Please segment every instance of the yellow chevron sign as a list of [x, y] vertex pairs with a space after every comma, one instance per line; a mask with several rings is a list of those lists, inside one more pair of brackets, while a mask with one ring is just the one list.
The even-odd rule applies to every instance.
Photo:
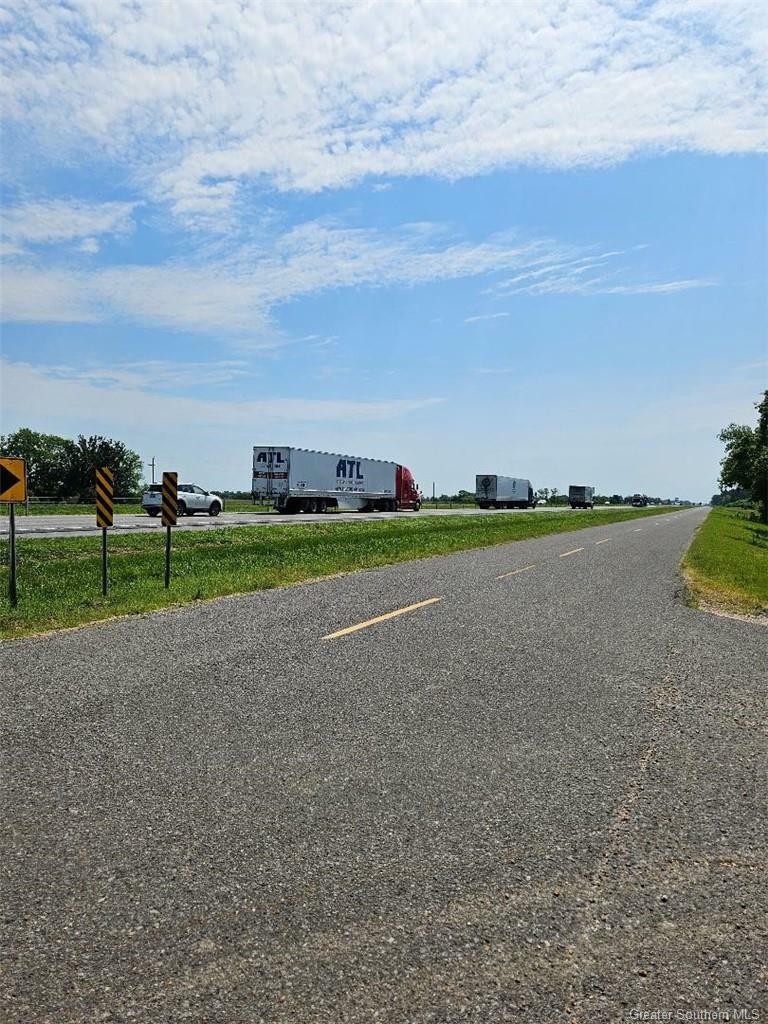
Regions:
[[162, 524], [165, 526], [175, 526], [177, 523], [177, 509], [178, 505], [177, 492], [177, 472], [164, 472], [162, 483]]
[[27, 497], [26, 472], [26, 462], [23, 458], [1, 457], [0, 462], [0, 502], [24, 502]]
[[96, 508], [97, 526], [101, 528], [111, 527], [113, 523], [114, 496], [113, 491], [113, 474], [111, 468], [103, 467], [96, 470]]

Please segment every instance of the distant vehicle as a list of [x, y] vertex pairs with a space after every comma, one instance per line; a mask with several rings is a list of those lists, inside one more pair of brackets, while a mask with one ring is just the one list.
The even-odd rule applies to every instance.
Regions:
[[477, 474], [476, 479], [476, 501], [480, 508], [535, 508], [538, 502], [529, 480], [522, 478], [512, 478], [500, 475], [484, 474]]
[[[192, 516], [197, 512], [206, 512], [212, 517], [218, 516], [224, 507], [224, 500], [218, 495], [210, 492], [194, 484], [178, 484], [177, 493], [177, 515], [182, 516], [188, 515]], [[151, 517], [155, 517], [160, 513], [162, 504], [162, 484], [151, 484], [149, 489], [142, 497], [142, 507]]]
[[422, 498], [409, 468], [393, 462], [289, 447], [254, 446], [252, 492], [256, 499], [273, 502], [278, 512], [286, 514], [305, 513], [322, 513], [329, 509], [352, 511], [388, 511], [405, 510], [420, 511]]
[[648, 500], [646, 496], [642, 494], [634, 494], [631, 502], [632, 506], [637, 507], [644, 507], [648, 505]]
[[594, 506], [594, 487], [581, 485], [569, 485], [569, 503], [571, 508], [592, 509]]

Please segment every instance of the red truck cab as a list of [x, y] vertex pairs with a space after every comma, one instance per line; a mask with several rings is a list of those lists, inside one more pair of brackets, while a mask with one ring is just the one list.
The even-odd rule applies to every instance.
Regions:
[[401, 510], [408, 510], [419, 511], [421, 507], [422, 498], [411, 472], [407, 467], [398, 464], [396, 474], [396, 492], [397, 508]]

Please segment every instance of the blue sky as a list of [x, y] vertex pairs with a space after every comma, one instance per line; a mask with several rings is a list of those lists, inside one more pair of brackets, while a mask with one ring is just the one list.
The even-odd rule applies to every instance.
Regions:
[[767, 381], [765, 105], [761, 73], [768, 30], [757, 4], [734, 2], [466, 4], [131, 4], [100, 0], [59, 6], [9, 3], [0, 19], [4, 63], [2, 429], [23, 425], [67, 435], [96, 432], [120, 438], [148, 459], [207, 486], [248, 489], [253, 444], [290, 444], [403, 461], [428, 493], [471, 486], [476, 471], [529, 476], [536, 487], [588, 482], [603, 490], [707, 499], [716, 488], [720, 426], [754, 419], [752, 404]]

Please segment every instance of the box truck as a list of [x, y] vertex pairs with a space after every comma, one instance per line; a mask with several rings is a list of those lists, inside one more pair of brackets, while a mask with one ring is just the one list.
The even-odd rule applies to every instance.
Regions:
[[284, 446], [254, 446], [252, 492], [256, 499], [271, 501], [279, 512], [287, 514], [300, 513], [322, 513], [328, 509], [372, 511], [420, 510], [421, 495], [409, 469], [398, 463]]
[[485, 474], [477, 474], [476, 479], [476, 502], [482, 508], [534, 508], [537, 503], [531, 483], [528, 479], [506, 477], [501, 475]]
[[582, 485], [569, 485], [569, 503], [571, 508], [590, 509], [594, 508], [594, 487]]

